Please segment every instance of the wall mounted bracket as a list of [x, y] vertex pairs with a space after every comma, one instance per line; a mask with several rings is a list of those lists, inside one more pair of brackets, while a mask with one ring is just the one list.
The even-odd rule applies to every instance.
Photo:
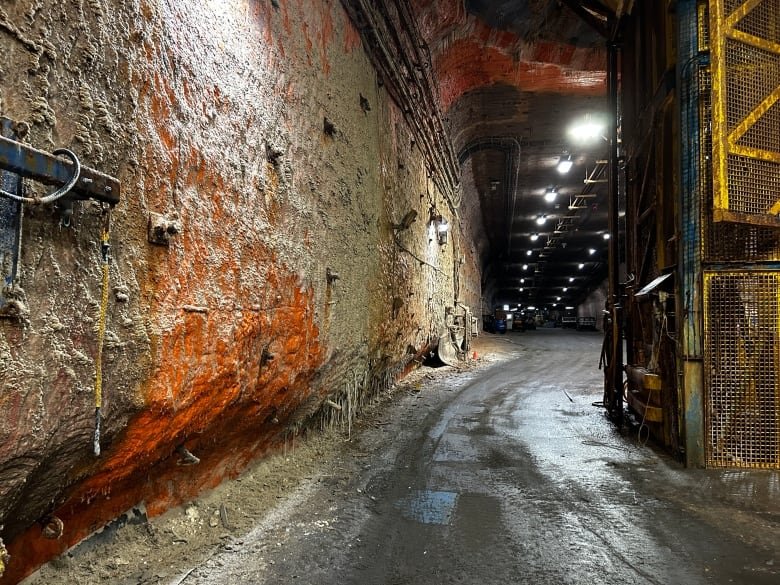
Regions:
[[[73, 163], [10, 138], [0, 135], [0, 169], [49, 185], [60, 187], [68, 183], [73, 174]], [[120, 184], [118, 179], [82, 165], [79, 179], [69, 195], [74, 198], [83, 200], [92, 199], [115, 206], [120, 200]], [[0, 119], [3, 126], [9, 122], [5, 119]]]
[[[59, 200], [61, 208], [71, 209], [73, 200], [93, 200], [113, 206], [120, 202], [120, 183], [117, 179], [90, 168], [80, 165], [75, 155], [64, 149], [48, 153], [21, 142], [27, 133], [27, 127], [0, 116], [0, 209], [0, 318], [24, 313], [23, 293], [16, 282], [21, 247], [22, 213], [24, 203], [52, 203]], [[22, 180], [26, 178], [55, 187], [58, 191], [42, 198], [24, 198]], [[58, 151], [68, 155], [68, 160], [55, 155]], [[68, 214], [62, 216], [63, 225], [67, 225]]]

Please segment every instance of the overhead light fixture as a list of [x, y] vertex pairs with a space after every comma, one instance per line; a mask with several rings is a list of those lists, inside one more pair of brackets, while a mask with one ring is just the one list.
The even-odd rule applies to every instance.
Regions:
[[545, 201], [550, 202], [554, 202], [556, 198], [558, 193], [556, 189], [554, 188], [548, 188], [544, 196]]
[[587, 115], [584, 119], [576, 123], [569, 128], [568, 133], [572, 139], [582, 142], [590, 142], [603, 137], [605, 128], [603, 123]]
[[591, 255], [595, 254], [597, 250], [593, 248], [590, 248], [588, 251], [589, 255]]
[[525, 282], [525, 278], [521, 278], [520, 281], [521, 284], [524, 284]]
[[561, 297], [559, 296], [557, 296], [556, 299], [557, 301], [561, 301]]
[[543, 225], [545, 224], [547, 220], [547, 216], [543, 214], [541, 214], [537, 216], [536, 221], [537, 225]]
[[529, 249], [530, 250], [527, 250], [526, 254], [527, 256], [531, 256], [533, 253], [533, 251]]
[[610, 238], [610, 234], [608, 233], [604, 233], [603, 235], [603, 239], [605, 240], [609, 240]]
[[539, 234], [537, 233], [532, 233], [530, 236], [530, 240], [533, 241], [537, 241], [539, 237]]
[[568, 291], [568, 287], [562, 287], [563, 292], [567, 292]]
[[524, 292], [524, 287], [520, 287], [519, 290], [519, 292]]
[[508, 311], [509, 309], [509, 305], [505, 305], [507, 304], [503, 305], [503, 309], [504, 311]]
[[568, 155], [564, 158], [562, 155], [557, 165], [557, 171], [561, 174], [565, 174], [569, 172], [573, 166], [573, 162], [570, 155]]
[[528, 306], [527, 309], [531, 311], [533, 311], [537, 308], [534, 306]]
[[574, 306], [567, 306], [566, 305], [565, 310], [573, 310], [574, 308]]
[[575, 278], [573, 277], [569, 277], [569, 282], [572, 283], [574, 282]]
[[523, 271], [528, 270], [528, 264], [523, 264], [522, 267]]
[[585, 266], [585, 264], [584, 263], [580, 263], [578, 266], [578, 267], [581, 271]]

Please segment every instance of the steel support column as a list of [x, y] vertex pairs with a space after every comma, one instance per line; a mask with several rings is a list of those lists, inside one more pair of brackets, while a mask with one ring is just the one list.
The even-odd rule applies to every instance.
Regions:
[[690, 467], [704, 467], [705, 460], [703, 345], [702, 254], [702, 206], [705, 198], [702, 192], [700, 99], [698, 81], [702, 56], [699, 52], [698, 31], [698, 13], [696, 0], [680, 0], [677, 6], [677, 37], [678, 41], [677, 92], [680, 109], [680, 183], [678, 205], [679, 230], [681, 243], [679, 247], [677, 311], [682, 317], [680, 328], [681, 341], [679, 355], [681, 415], [680, 428], [684, 443], [686, 464]]
[[623, 340], [621, 291], [619, 270], [620, 254], [619, 209], [618, 129], [618, 69], [619, 45], [613, 40], [608, 43], [607, 77], [608, 111], [609, 120], [608, 131], [609, 148], [608, 181], [609, 207], [609, 231], [610, 237], [608, 249], [609, 299], [612, 316], [612, 354], [608, 375], [612, 378], [607, 381], [609, 392], [606, 406], [609, 415], [618, 425], [622, 425], [623, 419]]

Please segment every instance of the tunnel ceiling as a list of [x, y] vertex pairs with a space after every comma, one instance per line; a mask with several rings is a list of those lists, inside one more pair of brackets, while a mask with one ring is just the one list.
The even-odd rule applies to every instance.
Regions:
[[[430, 63], [438, 94], [438, 103], [464, 177], [470, 171], [474, 180], [467, 182], [461, 197], [479, 199], [490, 254], [483, 258], [486, 290], [494, 290], [494, 304], [553, 306], [559, 308], [575, 304], [605, 278], [607, 241], [603, 238], [607, 228], [606, 171], [598, 162], [607, 156], [606, 140], [599, 137], [590, 142], [573, 141], [566, 132], [571, 125], [588, 117], [595, 121], [606, 115], [606, 43], [593, 25], [602, 23], [616, 2], [565, 2], [557, 0], [412, 0], [411, 4], [421, 34], [430, 51]], [[574, 164], [566, 175], [556, 172], [560, 157], [570, 156]], [[544, 195], [550, 187], [559, 191], [555, 201], [546, 201]], [[591, 25], [581, 18], [584, 5]], [[546, 217], [543, 225], [536, 224], [538, 216]]]

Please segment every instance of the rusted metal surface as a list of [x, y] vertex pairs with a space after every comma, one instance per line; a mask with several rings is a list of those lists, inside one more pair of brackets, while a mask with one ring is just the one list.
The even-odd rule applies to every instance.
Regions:
[[718, 467], [780, 468], [780, 353], [776, 350], [780, 337], [780, 272], [754, 270], [704, 272], [704, 326], [705, 348], [707, 456], [708, 465]]

